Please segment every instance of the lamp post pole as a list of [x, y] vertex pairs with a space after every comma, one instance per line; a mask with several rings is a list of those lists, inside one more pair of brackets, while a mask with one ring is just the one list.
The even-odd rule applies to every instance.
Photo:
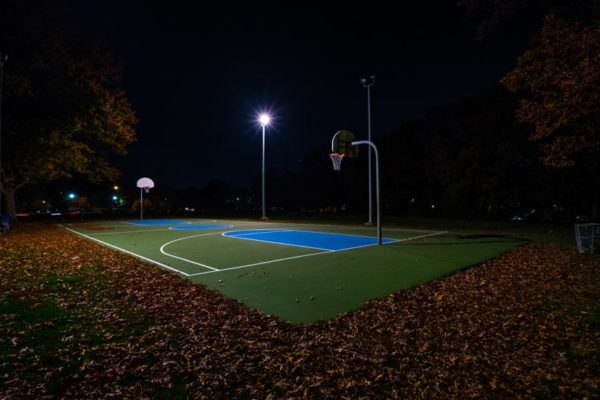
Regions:
[[2, 149], [1, 145], [2, 131], [2, 106], [3, 84], [3, 74], [4, 64], [7, 60], [9, 56], [0, 53], [0, 217], [2, 214], [2, 194], [3, 190], [2, 179]]
[[261, 220], [267, 220], [266, 213], [265, 187], [265, 135], [266, 125], [268, 125], [270, 121], [269, 115], [265, 114], [260, 114], [259, 121], [262, 127], [262, 215]]
[[[368, 141], [371, 142], [371, 103], [370, 90], [371, 86], [375, 84], [375, 77], [376, 76], [372, 75], [367, 78], [362, 78], [361, 81], [362, 85], [367, 89], [368, 127]], [[372, 164], [371, 157], [372, 150], [369, 145], [368, 160], [368, 202], [369, 206], [368, 219], [368, 225], [373, 225], [372, 200], [372, 177], [371, 168]]]
[[265, 129], [266, 127], [263, 123], [262, 128], [262, 219], [264, 220], [266, 219], [266, 215], [265, 192]]

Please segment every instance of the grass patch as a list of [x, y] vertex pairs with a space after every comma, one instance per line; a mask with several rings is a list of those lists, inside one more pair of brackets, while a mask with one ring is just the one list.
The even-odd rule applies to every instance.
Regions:
[[82, 277], [60, 276], [55, 275], [51, 275], [46, 278], [43, 283], [48, 285], [52, 285], [64, 283], [77, 283], [83, 281]]

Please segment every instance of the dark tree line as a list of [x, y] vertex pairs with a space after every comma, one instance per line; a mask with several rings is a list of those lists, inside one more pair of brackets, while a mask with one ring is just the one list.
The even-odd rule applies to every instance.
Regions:
[[[381, 154], [382, 208], [385, 213], [506, 218], [529, 208], [539, 208], [553, 214], [545, 217], [559, 222], [573, 219], [578, 212], [590, 215], [593, 199], [582, 195], [596, 178], [594, 172], [584, 165], [558, 169], [543, 164], [538, 146], [528, 139], [529, 128], [517, 120], [514, 110], [519, 102], [515, 95], [499, 86], [481, 96], [458, 104], [433, 110], [419, 120], [404, 125], [377, 142]], [[367, 206], [367, 168], [365, 151], [356, 159], [343, 160], [341, 172], [333, 172], [327, 147], [315, 149], [303, 157], [301, 169], [297, 172], [285, 171], [269, 174], [268, 196], [270, 205], [294, 211], [344, 210], [348, 212], [363, 212]], [[257, 180], [253, 191], [260, 194]]]
[[[529, 140], [530, 127], [516, 119], [515, 110], [519, 103], [518, 96], [499, 85], [480, 96], [453, 105], [432, 110], [420, 119], [403, 125], [384, 137], [375, 139], [381, 155], [382, 211], [387, 214], [410, 215], [429, 215], [505, 219], [531, 208], [542, 210], [542, 220], [550, 222], [571, 222], [578, 215], [591, 216], [594, 199], [590, 192], [598, 178], [595, 170], [586, 162], [558, 169], [544, 164], [542, 152], [536, 142]], [[333, 172], [328, 146], [316, 147], [302, 157], [301, 166], [297, 171], [267, 170], [267, 206], [270, 212], [339, 213], [363, 213], [367, 208], [367, 152], [362, 147], [358, 158], [343, 160], [341, 172]], [[260, 176], [257, 171], [256, 179], [248, 189], [235, 190], [222, 180], [213, 180], [203, 188], [172, 189], [162, 183], [146, 197], [152, 202], [147, 209], [156, 213], [181, 213], [193, 210], [197, 214], [242, 213], [248, 215], [260, 215], [261, 199]], [[131, 213], [139, 193], [125, 189], [128, 201], [123, 210]], [[109, 193], [108, 189], [99, 202], [106, 207]], [[98, 193], [99, 186], [90, 185], [88, 193]]]

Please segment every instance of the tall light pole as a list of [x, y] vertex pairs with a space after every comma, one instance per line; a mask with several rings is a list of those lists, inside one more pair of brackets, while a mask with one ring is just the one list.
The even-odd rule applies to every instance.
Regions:
[[270, 122], [270, 116], [267, 114], [261, 114], [259, 117], [259, 122], [262, 127], [262, 215], [261, 220], [267, 220], [266, 214], [265, 197], [265, 131], [266, 127]]
[[3, 187], [2, 182], [2, 157], [1, 159], [2, 152], [1, 141], [2, 135], [2, 105], [3, 83], [3, 74], [4, 64], [7, 60], [9, 56], [0, 53], [0, 215], [2, 215], [2, 201], [1, 203]]
[[[371, 109], [370, 88], [374, 85], [375, 81], [375, 75], [371, 75], [367, 78], [362, 78], [361, 81], [363, 87], [367, 89], [368, 121], [368, 141], [371, 142]], [[372, 180], [371, 168], [372, 164], [371, 157], [372, 149], [369, 145], [368, 160], [368, 201], [369, 207], [368, 220], [368, 224], [371, 225], [373, 224], [372, 211]]]

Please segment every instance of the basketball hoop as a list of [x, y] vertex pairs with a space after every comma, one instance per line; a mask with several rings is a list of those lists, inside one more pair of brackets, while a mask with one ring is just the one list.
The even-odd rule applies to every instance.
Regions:
[[345, 154], [341, 154], [337, 153], [333, 152], [335, 153], [330, 153], [330, 157], [332, 161], [334, 171], [339, 171], [341, 170], [341, 166], [343, 159], [345, 156]]
[[333, 165], [334, 171], [341, 171], [341, 164], [344, 158], [346, 157], [350, 158], [357, 157], [358, 153], [358, 147], [353, 145], [354, 135], [349, 131], [341, 129], [333, 136], [332, 140], [330, 157], [332, 161]]
[[144, 201], [143, 197], [143, 193], [149, 193], [149, 189], [154, 188], [154, 183], [151, 178], [144, 177], [137, 180], [136, 186], [141, 189], [140, 190], [140, 220], [144, 219], [143, 218], [143, 205]]

